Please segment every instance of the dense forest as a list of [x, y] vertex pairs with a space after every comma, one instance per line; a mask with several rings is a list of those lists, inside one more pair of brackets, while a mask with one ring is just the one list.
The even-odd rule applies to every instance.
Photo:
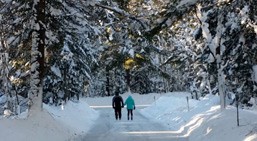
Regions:
[[251, 0], [30, 0], [0, 0], [0, 98], [0, 113], [5, 109], [9, 109], [17, 114], [33, 102], [35, 97], [47, 104], [53, 104], [58, 105], [67, 100], [77, 100], [81, 97], [106, 96], [112, 96], [116, 90], [122, 93], [129, 91], [136, 93], [145, 94], [153, 92], [187, 91], [192, 93], [192, 97], [197, 99], [208, 94], [219, 94], [221, 98], [221, 104], [224, 108], [226, 99], [233, 99], [234, 95], [239, 96], [239, 102], [245, 103], [252, 97], [256, 97], [257, 91], [257, 35], [257, 0]]

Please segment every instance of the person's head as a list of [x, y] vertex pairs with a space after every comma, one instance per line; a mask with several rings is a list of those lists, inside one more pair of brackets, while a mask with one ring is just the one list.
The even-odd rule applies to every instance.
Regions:
[[119, 96], [119, 92], [117, 91], [115, 91], [115, 96]]

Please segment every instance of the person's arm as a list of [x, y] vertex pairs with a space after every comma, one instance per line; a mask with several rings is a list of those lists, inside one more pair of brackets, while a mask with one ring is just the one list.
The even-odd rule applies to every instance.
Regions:
[[124, 105], [127, 105], [127, 100], [126, 98]]
[[124, 107], [124, 105], [123, 98], [121, 96], [122, 107]]
[[133, 98], [132, 102], [133, 100], [134, 110], [136, 109], [135, 103]]
[[112, 100], [112, 106], [114, 109], [114, 97]]

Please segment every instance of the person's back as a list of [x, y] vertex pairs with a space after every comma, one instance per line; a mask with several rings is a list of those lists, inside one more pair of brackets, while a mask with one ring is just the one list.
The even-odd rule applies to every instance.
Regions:
[[133, 96], [128, 96], [128, 97], [125, 102], [125, 106], [126, 104], [127, 106], [128, 115], [127, 113], [128, 118], [127, 116], [128, 120], [129, 120], [129, 116], [131, 116], [131, 120], [133, 120], [133, 109], [135, 109], [135, 103], [133, 98], [131, 97]]
[[125, 102], [125, 105], [127, 105], [127, 109], [134, 109], [134, 104], [135, 106], [134, 99], [130, 96], [129, 95]]
[[112, 100], [112, 107], [113, 107], [115, 112], [115, 116], [116, 120], [119, 119], [120, 120], [122, 115], [121, 112], [121, 108], [125, 106], [124, 105], [123, 100], [121, 96], [120, 97], [118, 92], [115, 92], [115, 95]]
[[116, 94], [113, 98], [113, 107], [116, 108], [121, 108], [123, 105], [123, 100], [121, 96], [117, 95]]

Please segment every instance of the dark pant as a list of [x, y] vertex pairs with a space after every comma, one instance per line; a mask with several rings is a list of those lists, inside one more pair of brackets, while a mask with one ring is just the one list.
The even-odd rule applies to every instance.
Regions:
[[122, 116], [121, 112], [121, 108], [114, 108], [116, 121], [118, 118], [120, 120]]
[[128, 112], [127, 116], [129, 121], [129, 117], [131, 114], [131, 120], [133, 120], [133, 110], [131, 109], [127, 109]]

